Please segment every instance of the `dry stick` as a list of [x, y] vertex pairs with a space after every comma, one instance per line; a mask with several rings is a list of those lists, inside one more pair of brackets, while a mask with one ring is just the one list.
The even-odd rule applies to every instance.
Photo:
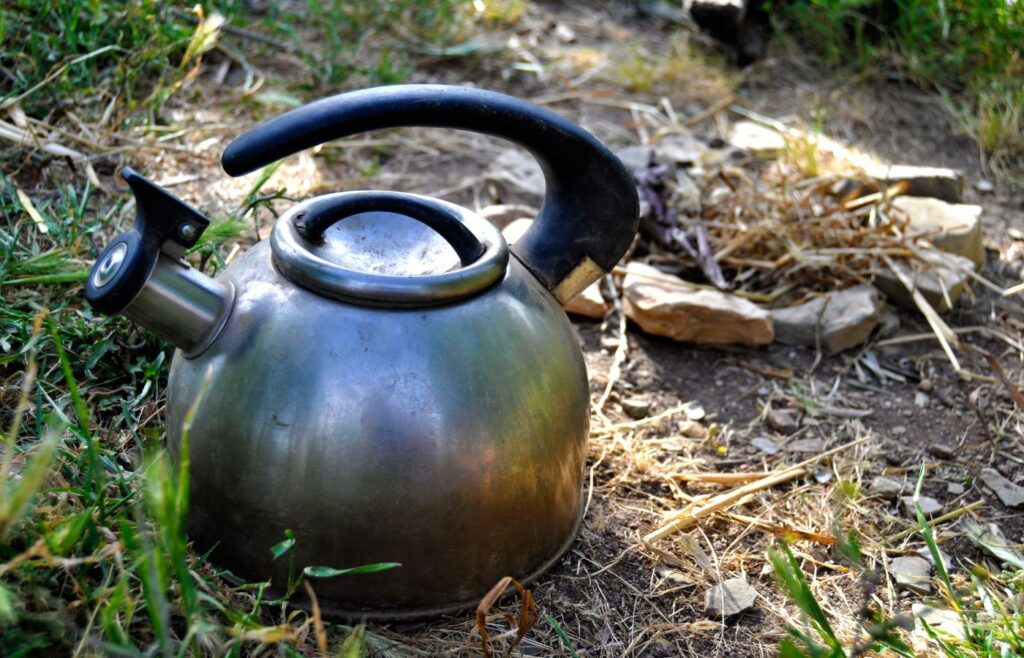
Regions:
[[692, 472], [688, 473], [679, 473], [672, 476], [676, 480], [694, 482], [726, 484], [733, 484], [754, 481], [773, 475], [775, 472], [728, 473], [706, 472]]
[[750, 494], [789, 481], [807, 473], [807, 466], [819, 460], [865, 442], [870, 437], [865, 437], [852, 442], [827, 451], [787, 469], [775, 473], [758, 481], [752, 482], [712, 498], [708, 503], [692, 511], [684, 510], [675, 514], [670, 522], [645, 536], [642, 541], [646, 545], [686, 528], [702, 518], [731, 505]]
[[957, 336], [939, 316], [935, 310], [920, 292], [910, 279], [901, 271], [897, 269], [889, 257], [883, 254], [882, 259], [901, 283], [911, 294], [913, 300], [939, 340], [941, 346], [957, 373], [962, 371], [960, 364], [953, 351], [952, 346], [960, 347]]
[[[685, 403], [664, 411], [654, 416], [635, 421], [619, 423], [595, 430], [590, 434], [594, 439], [611, 435], [621, 431], [638, 429], [654, 425], [658, 425], [665, 419], [683, 411], [688, 405]], [[609, 379], [612, 377], [609, 373]]]
[[[946, 522], [976, 509], [984, 505], [985, 500], [978, 500], [963, 507], [931, 520], [929, 524], [934, 525]], [[915, 526], [886, 539], [887, 542], [894, 543], [906, 538], [921, 529]]]

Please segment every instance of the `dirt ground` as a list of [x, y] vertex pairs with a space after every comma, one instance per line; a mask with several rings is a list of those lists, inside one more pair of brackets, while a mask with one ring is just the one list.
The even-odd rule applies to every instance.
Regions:
[[[555, 630], [560, 626], [579, 656], [774, 656], [778, 642], [799, 615], [774, 584], [764, 553], [780, 532], [795, 530], [830, 538], [835, 523], [860, 532], [869, 564], [882, 572], [881, 584], [867, 592], [826, 541], [796, 541], [793, 546], [821, 600], [846, 638], [856, 638], [855, 612], [868, 600], [891, 612], [905, 613], [923, 597], [894, 589], [887, 571], [888, 558], [914, 553], [923, 545], [916, 534], [892, 540], [915, 525], [896, 501], [870, 494], [869, 482], [884, 472], [912, 487], [922, 463], [928, 466], [923, 488], [949, 511], [983, 500], [968, 516], [998, 524], [1013, 542], [1024, 541], [1024, 512], [1004, 508], [974, 477], [987, 465], [1018, 482], [1024, 478], [1022, 417], [982, 356], [962, 355], [968, 376], [955, 374], [918, 313], [900, 309], [897, 336], [920, 336], [904, 343], [870, 344], [836, 356], [822, 356], [807, 348], [710, 349], [645, 335], [631, 323], [621, 338], [615, 313], [605, 322], [575, 319], [597, 401], [604, 390], [618, 340], [629, 341], [621, 376], [593, 428], [619, 427], [591, 440], [585, 521], [578, 540], [558, 565], [531, 586], [541, 617], [517, 648], [524, 655], [570, 655]], [[983, 171], [976, 148], [960, 134], [937, 98], [895, 84], [837, 79], [774, 48], [769, 59], [740, 74], [702, 51], [703, 38], [669, 24], [604, 5], [531, 3], [526, 16], [500, 38], [515, 42], [514, 58], [441, 61], [419, 70], [412, 81], [475, 83], [537, 100], [578, 121], [614, 147], [642, 142], [644, 126], [631, 102], [657, 107], [664, 98], [683, 116], [694, 116], [735, 94], [735, 104], [806, 128], [823, 111], [823, 133], [878, 160], [957, 167], [967, 172], [968, 200], [984, 205], [989, 279], [1004, 288], [1021, 281], [1022, 243], [1009, 229], [1024, 230], [1024, 193]], [[481, 136], [414, 130], [322, 149], [320, 158], [292, 157], [269, 184], [296, 194], [378, 187], [433, 194], [476, 208], [493, 202], [478, 174], [502, 146]], [[200, 82], [211, 105], [195, 116], [208, 127], [186, 138], [192, 153], [161, 152], [148, 164], [151, 175], [197, 206], [218, 213], [236, 206], [248, 183], [228, 180], [215, 168], [222, 147], [259, 113], [265, 117], [284, 109], [230, 110], [218, 106], [216, 84]], [[679, 481], [679, 473], [771, 471], [859, 439], [864, 441], [814, 466], [814, 474], [759, 493], [730, 511], [760, 520], [760, 525], [722, 516], [646, 547], [640, 540], [692, 497], [721, 487]], [[1021, 382], [1022, 352], [1011, 346], [1024, 329], [1021, 297], [1003, 297], [976, 285], [974, 303], [963, 304], [946, 318], [952, 327], [989, 327], [1003, 332], [1011, 344], [983, 331], [964, 334], [964, 340], [999, 357], [1008, 381]], [[381, 654], [478, 655], [480, 643], [470, 614], [421, 623], [368, 627]], [[724, 622], [704, 613], [704, 596], [715, 580], [743, 576], [760, 593], [754, 608]], [[939, 527], [944, 548], [958, 565], [985, 559], [979, 550], [960, 536], [957, 520]], [[765, 405], [791, 409], [804, 421], [797, 433], [787, 436], [771, 430], [762, 419]], [[685, 410], [640, 427], [619, 406], [627, 397], [650, 400], [649, 418], [688, 402]], [[720, 111], [690, 126], [704, 140], [720, 137], [732, 117]], [[499, 651], [515, 636], [504, 618], [495, 614], [489, 625], [492, 649]], [[857, 364], [869, 352], [904, 381], [877, 379]], [[259, 60], [271, 84], [289, 71], [269, 54]], [[684, 437], [678, 423], [690, 419], [706, 430], [704, 437]], [[782, 450], [769, 455], [750, 444], [754, 437], [771, 438]], [[828, 412], [831, 407], [870, 411], [858, 419]], [[552, 63], [539, 73], [526, 71], [530, 58]], [[991, 179], [996, 191], [982, 195], [973, 185]], [[514, 611], [518, 602], [511, 596], [494, 611]], [[265, 237], [271, 219], [268, 213], [260, 230]]]

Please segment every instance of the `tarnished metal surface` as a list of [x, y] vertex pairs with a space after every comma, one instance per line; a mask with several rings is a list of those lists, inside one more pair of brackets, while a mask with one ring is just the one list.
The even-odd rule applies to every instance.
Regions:
[[[270, 242], [275, 266], [292, 281], [315, 292], [341, 300], [380, 306], [429, 306], [449, 302], [479, 293], [502, 277], [509, 258], [508, 247], [500, 231], [486, 220], [459, 206], [439, 200], [412, 194], [349, 192], [320, 196], [290, 208], [275, 224]], [[304, 238], [294, 223], [313, 204], [323, 205], [365, 197], [369, 194], [398, 197], [414, 203], [445, 208], [452, 220], [461, 223], [483, 248], [483, 253], [472, 262], [454, 268], [447, 255], [456, 253], [437, 233], [413, 219], [382, 212], [365, 213], [346, 217], [330, 228], [322, 245], [312, 244]], [[436, 243], [439, 238], [445, 249]], [[456, 256], [454, 265], [460, 265]]]
[[191, 535], [200, 551], [216, 546], [211, 559], [249, 581], [271, 578], [279, 590], [287, 583], [288, 559], [273, 560], [269, 549], [290, 529], [295, 532], [298, 564], [341, 568], [390, 560], [403, 564], [394, 570], [313, 581], [322, 606], [338, 614], [390, 618], [428, 614], [475, 603], [501, 577], [531, 578], [552, 562], [571, 542], [579, 517], [590, 399], [583, 360], [571, 327], [558, 302], [513, 258], [501, 283], [464, 301], [426, 309], [385, 309], [339, 303], [294, 285], [272, 266], [269, 245], [264, 241], [234, 262], [223, 275], [239, 292], [223, 335], [200, 357], [189, 360], [176, 352], [171, 369], [167, 414], [170, 444], [177, 451], [182, 421], [208, 370], [213, 383], [200, 404], [191, 433]]
[[192, 355], [200, 352], [215, 339], [226, 321], [231, 307], [234, 291], [231, 286], [207, 276], [190, 267], [161, 254], [142, 289], [122, 312], [129, 319], [153, 331], [156, 335]]

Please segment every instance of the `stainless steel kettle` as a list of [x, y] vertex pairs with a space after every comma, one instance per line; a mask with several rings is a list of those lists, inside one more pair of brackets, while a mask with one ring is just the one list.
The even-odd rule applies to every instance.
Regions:
[[191, 268], [182, 258], [209, 223], [200, 213], [128, 168], [122, 172], [137, 200], [134, 228], [114, 239], [97, 260], [85, 287], [89, 303], [101, 313], [124, 315], [176, 346], [168, 383], [167, 426], [171, 451], [179, 447], [184, 419], [210, 371], [211, 385], [199, 402], [190, 431], [190, 537], [215, 563], [248, 580], [271, 578], [278, 590], [288, 581], [288, 560], [274, 561], [270, 548], [293, 530], [297, 563], [340, 568], [389, 561], [402, 564], [393, 570], [316, 580], [315, 589], [327, 614], [392, 619], [435, 614], [474, 604], [504, 575], [528, 582], [553, 564], [572, 542], [581, 518], [581, 490], [589, 417], [588, 384], [582, 355], [562, 305], [616, 264], [637, 232], [638, 204], [632, 177], [610, 151], [584, 129], [547, 110], [499, 93], [453, 86], [405, 85], [355, 91], [313, 102], [260, 125], [228, 145], [221, 161], [226, 172], [237, 177], [305, 148], [365, 131], [402, 126], [446, 127], [490, 134], [522, 145], [539, 160], [546, 178], [547, 198], [533, 226], [510, 250], [498, 229], [466, 208], [433, 198], [396, 192], [360, 191], [329, 194], [298, 203], [278, 218], [269, 240], [256, 244], [214, 279]]

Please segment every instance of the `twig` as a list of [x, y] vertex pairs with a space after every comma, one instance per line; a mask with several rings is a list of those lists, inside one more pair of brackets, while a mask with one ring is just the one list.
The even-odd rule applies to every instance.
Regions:
[[[930, 520], [930, 523], [934, 526], [951, 520], [979, 508], [985, 504], [985, 500], [979, 500], [965, 506], [943, 515]], [[887, 538], [888, 543], [894, 543], [903, 540], [921, 529], [916, 526]]]

